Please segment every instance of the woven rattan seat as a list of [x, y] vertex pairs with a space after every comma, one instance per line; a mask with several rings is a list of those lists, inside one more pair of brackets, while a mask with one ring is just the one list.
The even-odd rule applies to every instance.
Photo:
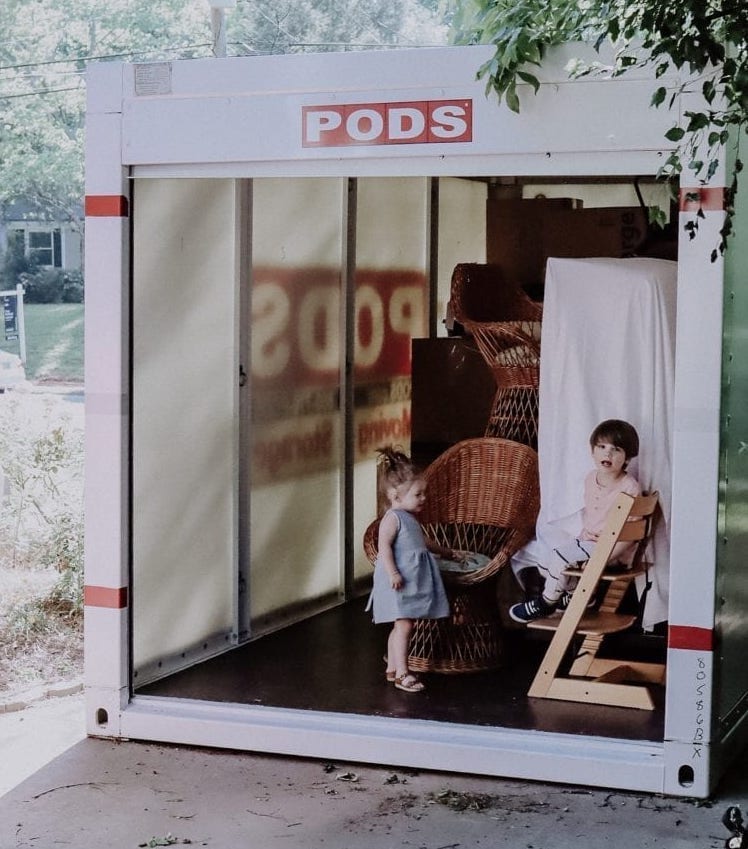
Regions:
[[[492, 559], [480, 569], [465, 573], [444, 572], [443, 577], [450, 604], [450, 617], [438, 620], [416, 620], [409, 648], [409, 665], [412, 670], [448, 673], [461, 673], [495, 668], [500, 664], [502, 647], [496, 589], [497, 576], [512, 555], [533, 536], [539, 504], [537, 456], [528, 446], [499, 438], [484, 437], [458, 442], [431, 463], [423, 474], [427, 484], [426, 503], [419, 517], [427, 537], [442, 545], [487, 555]], [[364, 549], [371, 562], [376, 561], [379, 520], [370, 525], [364, 536]]]
[[472, 338], [493, 374], [497, 388], [485, 435], [514, 440], [537, 448], [538, 385], [542, 305], [532, 299], [520, 288], [506, 282], [499, 266], [489, 264], [461, 263], [456, 266], [452, 274], [450, 306], [454, 317]]

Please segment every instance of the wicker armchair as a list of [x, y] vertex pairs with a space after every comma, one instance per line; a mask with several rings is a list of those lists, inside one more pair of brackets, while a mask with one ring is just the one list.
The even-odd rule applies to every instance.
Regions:
[[456, 266], [452, 275], [450, 305], [454, 317], [474, 339], [479, 350], [493, 374], [497, 388], [485, 435], [511, 439], [537, 448], [538, 386], [542, 305], [531, 299], [521, 288], [506, 283], [499, 266], [489, 264], [461, 263]]
[[[533, 536], [539, 505], [537, 455], [527, 446], [499, 438], [484, 437], [458, 442], [430, 464], [423, 474], [427, 484], [426, 503], [418, 517], [428, 538], [448, 547], [488, 555], [492, 559], [480, 570], [464, 573], [443, 572], [443, 578], [450, 605], [451, 617], [438, 620], [416, 620], [409, 648], [409, 665], [412, 670], [457, 673], [485, 670], [499, 666], [501, 658], [500, 622], [496, 593], [497, 576], [512, 555]], [[370, 525], [364, 536], [364, 550], [372, 563], [376, 561], [379, 520]]]

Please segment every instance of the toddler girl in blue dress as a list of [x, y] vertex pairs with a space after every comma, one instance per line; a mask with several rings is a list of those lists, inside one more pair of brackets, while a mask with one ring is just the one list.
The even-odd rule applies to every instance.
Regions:
[[391, 504], [380, 521], [377, 559], [375, 565], [373, 585], [367, 608], [373, 610], [374, 623], [394, 622], [387, 644], [387, 678], [396, 688], [409, 692], [421, 692], [425, 686], [407, 667], [408, 646], [414, 619], [427, 618], [442, 618], [449, 615], [449, 605], [434, 553], [449, 559], [457, 559], [460, 555], [427, 539], [416, 517], [425, 503], [426, 484], [411, 460], [405, 454], [389, 445], [379, 449], [380, 491]]

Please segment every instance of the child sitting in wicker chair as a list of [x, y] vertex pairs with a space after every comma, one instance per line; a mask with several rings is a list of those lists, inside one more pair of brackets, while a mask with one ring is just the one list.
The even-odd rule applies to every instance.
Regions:
[[379, 525], [378, 552], [375, 565], [373, 587], [366, 610], [373, 610], [374, 623], [394, 622], [387, 644], [387, 680], [400, 690], [411, 693], [423, 691], [424, 685], [407, 667], [408, 647], [414, 619], [434, 619], [446, 617], [450, 614], [449, 604], [434, 554], [455, 560], [460, 554], [426, 539], [416, 516], [425, 503], [425, 482], [408, 456], [391, 446], [378, 449], [379, 482], [380, 490], [390, 504]]

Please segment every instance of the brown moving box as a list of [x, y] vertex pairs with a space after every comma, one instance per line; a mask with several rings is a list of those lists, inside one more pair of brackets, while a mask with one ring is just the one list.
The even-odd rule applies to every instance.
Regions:
[[487, 262], [501, 265], [508, 278], [525, 287], [541, 286], [544, 278], [547, 257], [625, 257], [634, 255], [647, 236], [647, 222], [646, 211], [640, 207], [580, 208], [578, 200], [564, 199], [488, 199], [487, 204]]

